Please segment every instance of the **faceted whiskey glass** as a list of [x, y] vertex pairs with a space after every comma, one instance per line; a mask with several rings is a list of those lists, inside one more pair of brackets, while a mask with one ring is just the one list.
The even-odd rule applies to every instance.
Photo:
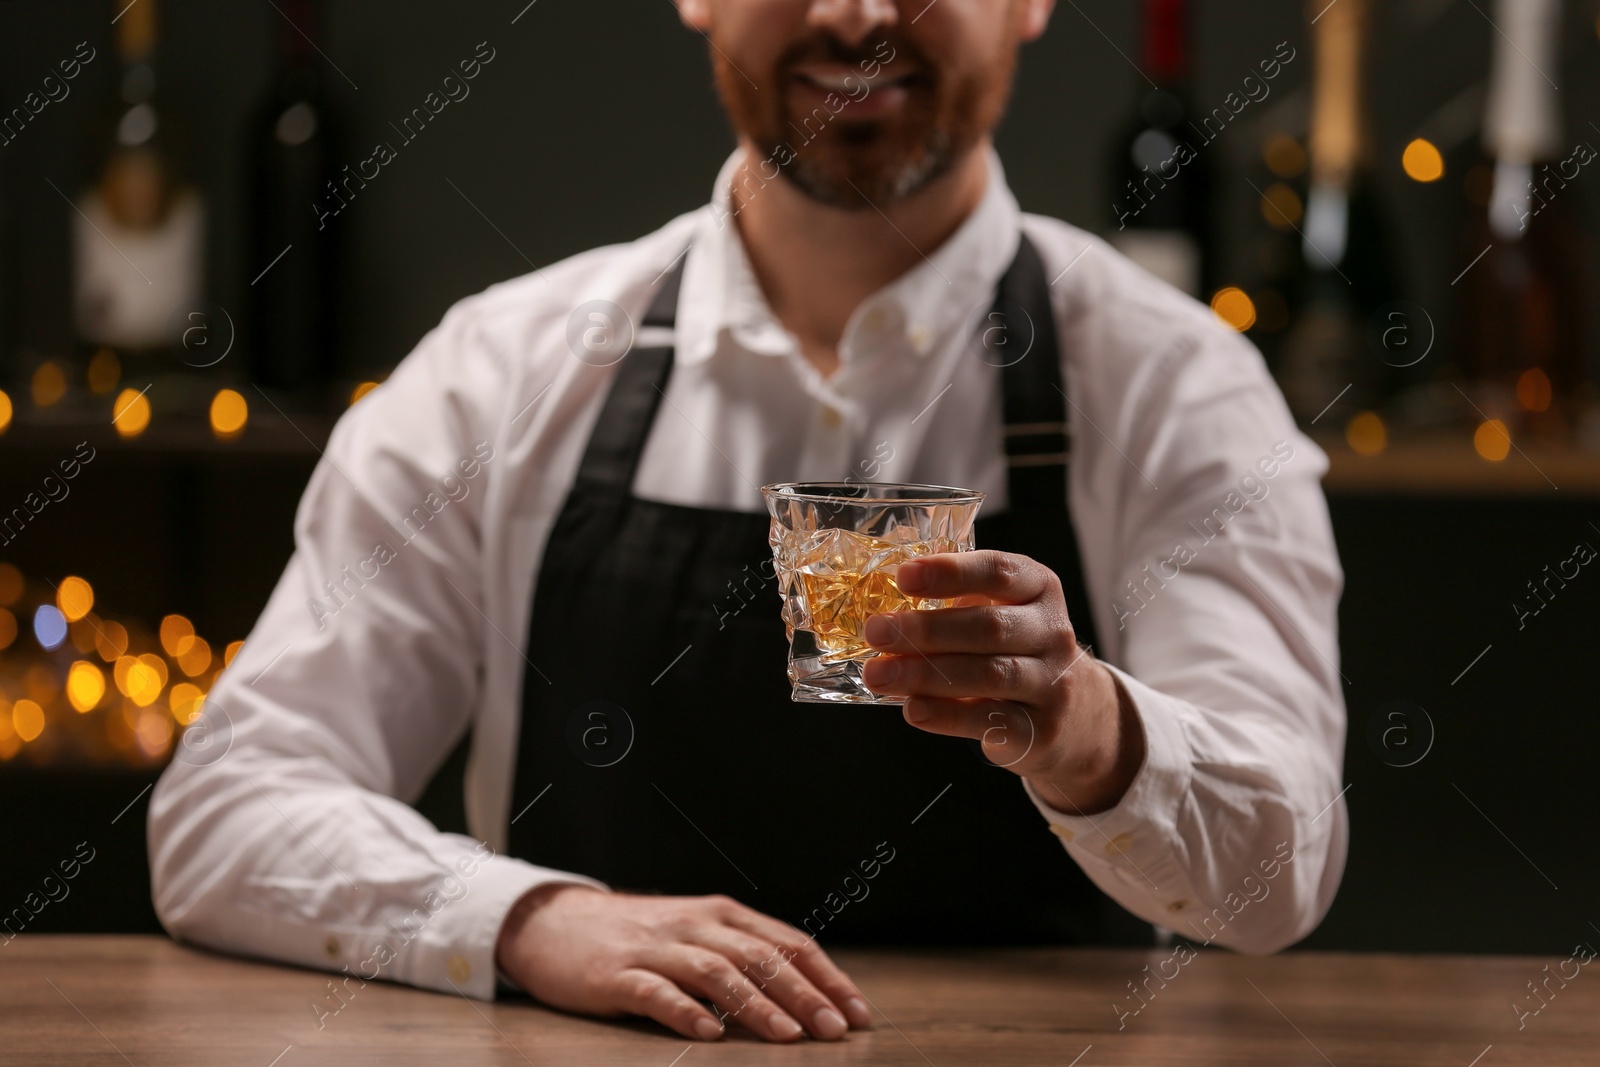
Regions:
[[865, 662], [878, 655], [863, 638], [866, 619], [877, 614], [953, 606], [954, 600], [908, 596], [900, 591], [896, 578], [901, 563], [929, 554], [973, 550], [975, 520], [985, 494], [949, 486], [848, 482], [775, 483], [761, 489], [771, 517], [769, 537], [789, 641], [788, 670], [794, 701], [900, 705], [906, 698], [872, 693], [861, 680]]

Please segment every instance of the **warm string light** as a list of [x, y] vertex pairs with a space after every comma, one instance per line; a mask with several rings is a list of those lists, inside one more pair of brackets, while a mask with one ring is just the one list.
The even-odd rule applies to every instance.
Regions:
[[1242, 290], [1236, 287], [1227, 287], [1218, 291], [1211, 299], [1211, 308], [1219, 320], [1232, 329], [1241, 332], [1245, 331], [1255, 324], [1257, 316], [1256, 309], [1249, 296]]
[[1512, 441], [1507, 425], [1501, 419], [1489, 419], [1479, 424], [1473, 438], [1474, 447], [1479, 456], [1491, 462], [1502, 462], [1509, 454]]
[[1402, 167], [1407, 176], [1420, 183], [1431, 183], [1443, 177], [1445, 173], [1445, 164], [1440, 150], [1431, 142], [1422, 138], [1416, 138], [1409, 143], [1402, 154]]
[[104, 674], [98, 666], [85, 660], [74, 661], [68, 673], [66, 689], [69, 701], [79, 713], [85, 713], [94, 709], [105, 695], [106, 689]]
[[60, 366], [51, 361], [45, 361], [36, 368], [31, 378], [30, 391], [34, 406], [42, 408], [49, 407], [60, 401], [66, 392], [67, 386], [66, 377]]
[[56, 602], [57, 607], [68, 622], [75, 622], [81, 620], [88, 614], [94, 603], [94, 593], [89, 583], [80, 577], [70, 576], [63, 579], [57, 588]]
[[1547, 374], [1541, 368], [1529, 368], [1520, 375], [1515, 389], [1519, 404], [1524, 410], [1535, 413], [1544, 412], [1550, 408], [1553, 398], [1552, 386]]
[[1269, 137], [1263, 145], [1263, 160], [1270, 171], [1278, 178], [1288, 180], [1296, 179], [1303, 174], [1308, 162], [1307, 153], [1298, 140], [1286, 133], [1278, 132]]
[[1346, 440], [1351, 449], [1359, 455], [1372, 458], [1382, 453], [1387, 446], [1387, 429], [1382, 419], [1377, 413], [1370, 411], [1362, 411], [1351, 418], [1346, 427]]
[[151, 417], [151, 409], [149, 401], [143, 392], [127, 387], [119, 393], [112, 407], [112, 420], [117, 433], [126, 438], [136, 437], [148, 427]]
[[45, 718], [43, 710], [35, 701], [26, 698], [17, 700], [11, 707], [11, 723], [17, 737], [24, 743], [30, 742], [38, 738], [45, 728]]
[[[164, 615], [154, 635], [142, 630], [132, 636], [126, 626], [93, 612], [97, 594], [87, 579], [72, 574], [30, 596], [28, 583], [14, 566], [0, 563], [0, 682], [0, 763], [31, 750], [34, 762], [74, 758], [87, 738], [95, 738], [120, 760], [141, 764], [161, 760], [170, 753], [179, 733], [202, 716], [208, 691], [243, 643], [235, 640], [215, 651], [183, 614]], [[17, 613], [29, 615], [33, 640], [19, 642], [24, 630]]]
[[1281, 231], [1287, 231], [1295, 229], [1303, 219], [1304, 205], [1298, 193], [1288, 184], [1280, 182], [1271, 184], [1264, 190], [1260, 203], [1261, 214], [1268, 224]]
[[248, 404], [244, 397], [235, 390], [225, 388], [218, 391], [212, 401], [209, 411], [209, 420], [213, 433], [220, 439], [230, 439], [239, 435], [243, 430], [248, 420]]

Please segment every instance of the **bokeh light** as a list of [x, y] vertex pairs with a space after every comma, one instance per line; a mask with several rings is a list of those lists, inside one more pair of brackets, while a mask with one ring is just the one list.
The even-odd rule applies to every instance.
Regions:
[[1498, 419], [1489, 419], [1479, 425], [1474, 434], [1474, 447], [1478, 454], [1485, 459], [1494, 462], [1503, 461], [1509, 453], [1511, 446], [1511, 438], [1504, 422]]
[[1529, 368], [1519, 376], [1516, 387], [1518, 402], [1523, 409], [1532, 412], [1542, 412], [1548, 410], [1553, 398], [1552, 386], [1547, 374], [1541, 368]]
[[154, 669], [140, 659], [129, 657], [124, 657], [118, 660], [118, 666], [128, 662], [122, 677], [123, 682], [122, 691], [136, 704], [142, 707], [153, 703], [159, 696], [162, 688], [160, 676]]
[[85, 617], [94, 605], [94, 593], [89, 583], [81, 577], [70, 576], [63, 579], [57, 589], [56, 603], [61, 612], [69, 622], [75, 622]]
[[51, 361], [45, 361], [36, 368], [31, 378], [30, 389], [33, 402], [37, 407], [49, 407], [60, 401], [65, 394], [67, 386], [66, 378], [60, 366]]
[[40, 605], [35, 612], [33, 620], [33, 628], [36, 638], [45, 649], [52, 650], [59, 646], [67, 637], [68, 630], [67, 621], [59, 609], [52, 605]]
[[180, 725], [187, 725], [199, 717], [203, 711], [203, 705], [205, 694], [199, 687], [187, 682], [180, 682], [173, 686], [169, 694], [169, 705], [174, 721]]
[[225, 648], [223, 656], [223, 665], [226, 666], [230, 664], [243, 646], [243, 640], [237, 640], [229, 643]]
[[124, 437], [138, 436], [148, 427], [151, 417], [150, 403], [142, 392], [127, 387], [119, 393], [113, 405], [113, 424], [120, 435]]
[[126, 653], [128, 646], [128, 637], [126, 629], [119, 623], [107, 620], [99, 625], [96, 632], [96, 651], [104, 661], [110, 663]]
[[1445, 171], [1444, 160], [1438, 148], [1427, 139], [1418, 138], [1411, 141], [1404, 150], [1402, 158], [1402, 165], [1406, 174], [1415, 181], [1422, 183], [1433, 182], [1444, 176]]
[[113, 664], [113, 682], [116, 687], [124, 696], [128, 696], [128, 677], [130, 669], [137, 663], [136, 659], [131, 656], [123, 655], [118, 657]]
[[1263, 147], [1263, 159], [1269, 169], [1273, 174], [1282, 179], [1293, 179], [1303, 173], [1307, 164], [1307, 153], [1298, 140], [1288, 134], [1279, 132], [1268, 138]]
[[11, 722], [16, 735], [24, 742], [30, 742], [36, 739], [43, 731], [45, 724], [45, 718], [43, 710], [38, 703], [28, 699], [19, 699], [11, 708]]
[[379, 383], [375, 381], [364, 381], [355, 386], [351, 394], [350, 403], [352, 406], [373, 390], [377, 388]]
[[1236, 287], [1227, 287], [1218, 291], [1211, 299], [1211, 309], [1224, 324], [1237, 331], [1242, 332], [1249, 329], [1256, 321], [1256, 309], [1249, 296], [1242, 290]]
[[1371, 457], [1379, 455], [1385, 450], [1387, 443], [1387, 429], [1382, 419], [1377, 413], [1370, 411], [1361, 411], [1351, 418], [1346, 427], [1346, 440], [1353, 451], [1362, 456]]
[[81, 654], [86, 654], [95, 650], [98, 640], [96, 631], [100, 624], [98, 616], [91, 611], [81, 619], [71, 622], [69, 626], [69, 636], [72, 646]]
[[184, 616], [177, 614], [170, 614], [162, 618], [159, 628], [159, 636], [163, 649], [170, 656], [178, 658], [196, 638], [192, 623]]
[[174, 724], [170, 716], [148, 708], [138, 716], [135, 732], [140, 747], [146, 756], [154, 758], [164, 754], [169, 746], [174, 732]]
[[1295, 228], [1300, 222], [1304, 213], [1304, 207], [1300, 197], [1292, 187], [1282, 183], [1274, 183], [1265, 190], [1260, 201], [1260, 207], [1263, 218], [1276, 229], [1287, 230]]
[[13, 404], [8, 394], [0, 389], [0, 433], [4, 433], [11, 423], [13, 414]]
[[168, 680], [168, 671], [165, 661], [159, 656], [147, 653], [136, 657], [136, 662], [128, 670], [128, 696], [141, 707], [147, 706], [158, 699]]
[[229, 438], [238, 435], [246, 425], [248, 418], [248, 405], [244, 397], [235, 390], [225, 388], [218, 391], [211, 403], [209, 413], [210, 424], [214, 434], [221, 438]]
[[189, 639], [188, 643], [176, 657], [178, 665], [185, 675], [192, 677], [200, 676], [210, 665], [213, 657], [209, 644], [202, 638], [196, 636]]
[[69, 702], [80, 713], [88, 712], [98, 705], [105, 694], [106, 686], [104, 675], [100, 667], [86, 660], [78, 660], [73, 663], [68, 672], [66, 687]]
[[7, 648], [15, 641], [18, 630], [16, 616], [8, 609], [0, 607], [0, 650]]

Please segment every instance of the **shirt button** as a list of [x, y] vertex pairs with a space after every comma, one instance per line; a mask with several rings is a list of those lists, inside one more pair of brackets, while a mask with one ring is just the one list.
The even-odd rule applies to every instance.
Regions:
[[862, 320], [862, 324], [868, 331], [879, 332], [885, 329], [889, 323], [890, 313], [883, 306], [876, 306], [870, 310]]
[[920, 355], [926, 354], [931, 346], [933, 336], [931, 331], [923, 326], [914, 326], [907, 333], [907, 340], [915, 351]]
[[326, 940], [324, 950], [329, 959], [336, 960], [339, 958], [341, 951], [341, 944], [337, 937], [333, 936], [329, 936]]
[[826, 406], [821, 409], [820, 417], [822, 424], [829, 429], [836, 429], [841, 425], [842, 417], [838, 410], [830, 406]]
[[471, 968], [467, 960], [461, 954], [455, 954], [448, 957], [446, 971], [449, 980], [459, 985], [468, 982], [471, 977]]
[[1124, 855], [1132, 849], [1132, 839], [1131, 834], [1124, 832], [1111, 839], [1105, 846], [1104, 850], [1107, 855], [1111, 856]]
[[1189, 903], [1188, 899], [1179, 899], [1168, 904], [1167, 909], [1172, 912], [1179, 912], [1188, 907]]

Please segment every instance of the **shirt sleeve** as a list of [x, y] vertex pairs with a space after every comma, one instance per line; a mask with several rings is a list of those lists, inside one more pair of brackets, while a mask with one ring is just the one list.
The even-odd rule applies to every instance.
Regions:
[[342, 973], [313, 1007], [322, 1023], [362, 981], [381, 978], [487, 999], [496, 993], [494, 947], [502, 921], [515, 900], [535, 886], [558, 879], [606, 888], [593, 880], [498, 855], [483, 841], [440, 832], [410, 806], [465, 731], [477, 703], [485, 642], [515, 638], [490, 631], [482, 603], [480, 508], [495, 469], [494, 437], [503, 373], [462, 314], [453, 310], [383, 385], [359, 402], [339, 423], [296, 512], [294, 554], [258, 623], [208, 696], [199, 728], [192, 725], [153, 794], [148, 825], [154, 905], [165, 928], [176, 938], [228, 951]]
[[1296, 427], [1259, 356], [1247, 342], [1200, 323], [1129, 374], [1117, 399], [1100, 399], [1095, 428], [1085, 427], [1085, 497], [1097, 512], [1079, 523], [1095, 528], [1085, 561], [1105, 569], [1090, 580], [1104, 657], [1142, 725], [1148, 751], [1130, 789], [1114, 808], [1090, 816], [1067, 815], [1065, 798], [1026, 790], [1066, 849], [1098, 886], [1134, 914], [1189, 940], [1254, 953], [1274, 952], [1305, 937], [1328, 911], [1343, 871], [1348, 831], [1341, 784], [1345, 715], [1337, 640], [1337, 606], [1343, 580], [1320, 482], [1327, 459]]

